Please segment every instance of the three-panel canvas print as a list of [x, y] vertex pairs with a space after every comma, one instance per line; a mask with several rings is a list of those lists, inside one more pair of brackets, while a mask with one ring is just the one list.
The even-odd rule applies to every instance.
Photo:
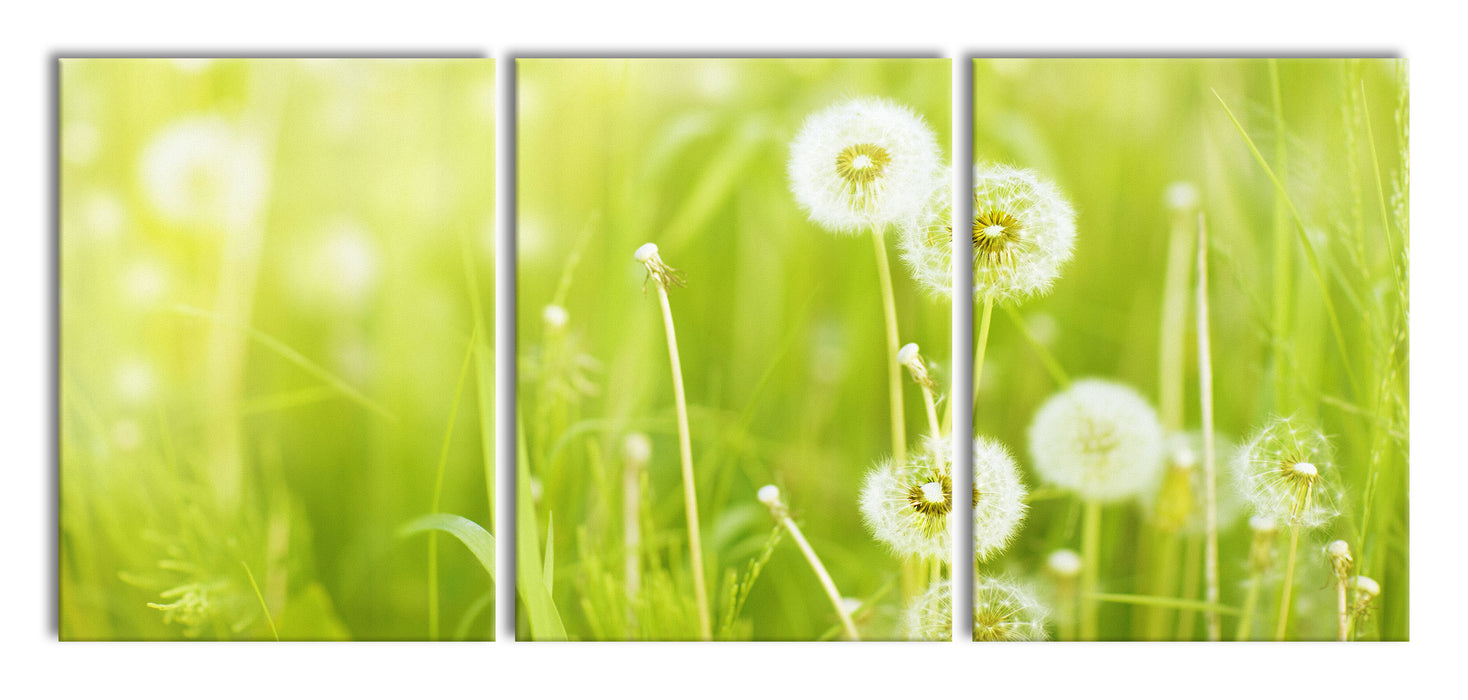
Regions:
[[61, 640], [949, 641], [1095, 641], [1381, 641], [1409, 639], [1409, 81], [1402, 59], [1034, 58], [951, 60], [939, 58], [523, 58], [506, 67], [490, 59], [62, 59], [59, 75], [59, 622]]

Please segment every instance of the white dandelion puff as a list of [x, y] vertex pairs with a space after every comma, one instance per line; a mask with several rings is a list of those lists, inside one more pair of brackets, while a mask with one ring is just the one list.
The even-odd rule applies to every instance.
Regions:
[[864, 520], [877, 539], [889, 545], [896, 554], [906, 557], [921, 557], [948, 561], [951, 557], [953, 518], [953, 486], [950, 454], [946, 441], [928, 438], [921, 449], [912, 452], [904, 464], [884, 459], [867, 477], [861, 493], [860, 505]]
[[1257, 513], [1289, 526], [1310, 529], [1321, 527], [1336, 515], [1338, 496], [1336, 482], [1338, 468], [1333, 462], [1331, 444], [1321, 432], [1294, 418], [1275, 418], [1255, 434], [1239, 451], [1233, 463], [1235, 481], [1241, 494]]
[[[1075, 235], [1074, 210], [1056, 186], [1030, 171], [1007, 166], [982, 164], [974, 166], [974, 216], [971, 227], [974, 298], [1007, 301], [1024, 299], [1048, 292], [1064, 264], [1072, 257]], [[936, 298], [951, 298], [953, 271], [951, 204], [942, 195], [929, 199], [933, 204], [903, 226], [899, 243], [903, 259], [919, 285]]]
[[1083, 564], [1081, 556], [1072, 549], [1059, 549], [1052, 552], [1046, 559], [1046, 569], [1053, 575], [1061, 579], [1072, 579], [1079, 575]]
[[933, 132], [923, 119], [910, 109], [880, 98], [856, 98], [831, 106], [808, 117], [792, 142], [787, 170], [793, 194], [812, 221], [834, 233], [856, 233], [866, 229], [895, 225], [917, 214], [931, 193], [935, 174], [942, 169], [940, 151]]
[[977, 578], [974, 582], [973, 629], [973, 641], [1042, 641], [1048, 638], [1046, 624], [1049, 615], [1048, 611], [1029, 590], [1017, 583], [1000, 578]]
[[162, 216], [176, 224], [204, 227], [214, 226], [235, 227], [247, 224], [255, 217], [265, 198], [267, 186], [267, 173], [263, 148], [220, 116], [188, 117], [169, 125], [150, 142], [143, 153], [140, 164], [140, 179], [148, 199]]
[[1118, 500], [1136, 495], [1153, 483], [1162, 465], [1162, 431], [1156, 412], [1136, 391], [1126, 386], [1105, 380], [1089, 379], [1075, 382], [1070, 388], [1049, 398], [1037, 412], [1029, 430], [1029, 440], [1036, 470], [1046, 481], [1075, 492], [1088, 501], [1104, 502]]
[[1175, 212], [1182, 213], [1190, 212], [1200, 204], [1200, 195], [1198, 189], [1193, 183], [1186, 181], [1180, 181], [1171, 184], [1165, 190], [1164, 199], [1168, 208]]
[[950, 581], [944, 580], [933, 584], [906, 607], [903, 618], [903, 631], [908, 639], [916, 641], [950, 641], [952, 637], [952, 590]]
[[985, 438], [975, 438], [973, 445], [973, 530], [975, 561], [983, 561], [1002, 550], [1012, 540], [1029, 507], [1025, 503], [1026, 490], [1020, 479], [1018, 467], [1010, 452], [999, 442]]

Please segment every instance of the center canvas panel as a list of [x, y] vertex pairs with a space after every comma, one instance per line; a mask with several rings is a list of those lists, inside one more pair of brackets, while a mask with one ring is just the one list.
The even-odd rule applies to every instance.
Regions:
[[970, 512], [954, 494], [950, 405], [951, 272], [924, 263], [927, 247], [952, 239], [951, 64], [947, 59], [741, 60], [521, 59], [516, 66], [516, 233], [516, 638], [531, 640], [949, 640], [954, 520]]

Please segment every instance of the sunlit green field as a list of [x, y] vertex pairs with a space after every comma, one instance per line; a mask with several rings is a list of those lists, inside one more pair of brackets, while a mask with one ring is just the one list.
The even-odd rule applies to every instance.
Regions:
[[493, 637], [492, 580], [474, 556], [452, 537], [400, 532], [405, 525], [432, 511], [453, 512], [491, 529], [494, 137], [492, 61], [87, 60], [63, 60], [60, 72], [60, 637], [67, 640], [280, 639], [483, 639]]
[[[823, 563], [863, 639], [901, 639], [904, 564], [866, 530], [857, 503], [865, 474], [892, 451], [882, 297], [870, 234], [836, 237], [809, 220], [791, 193], [786, 167], [791, 141], [808, 115], [849, 97], [881, 97], [915, 110], [933, 131], [946, 167], [950, 157], [950, 63], [945, 60], [519, 60], [517, 67], [517, 425], [521, 448], [517, 468], [517, 637], [524, 639], [699, 639], [674, 397], [657, 284], [633, 253], [649, 241], [688, 284], [667, 290], [685, 386], [712, 638], [810, 640], [844, 637], [835, 607], [791, 535], [756, 497], [760, 487], [774, 483], [795, 522]], [[901, 266], [893, 234], [887, 242], [901, 342], [919, 343], [941, 388], [949, 382], [950, 305], [924, 296]], [[903, 379], [907, 440], [916, 445], [926, 423], [918, 387]], [[633, 432], [650, 436], [651, 455], [640, 480], [624, 447]]]
[[[1408, 280], [1407, 75], [1404, 60], [976, 60], [973, 131], [975, 158], [1031, 168], [1056, 182], [1078, 211], [1075, 255], [1047, 297], [995, 309], [975, 422], [976, 430], [1015, 446], [1030, 493], [1030, 512], [1015, 544], [981, 569], [1030, 582], [1052, 608], [1052, 634], [1066, 635], [1065, 589], [1045, 565], [1055, 549], [1081, 550], [1084, 508], [1076, 494], [1052, 485], [1035, 469], [1027, 431], [1042, 402], [1074, 378], [1101, 377], [1133, 386], [1157, 409], [1166, 432], [1202, 428], [1196, 303], [1197, 214], [1206, 228], [1213, 413], [1219, 442], [1238, 445], [1275, 416], [1290, 416], [1323, 432], [1336, 453], [1327, 468], [1341, 487], [1337, 513], [1323, 526], [1300, 531], [1288, 631], [1277, 634], [1290, 531], [1281, 523], [1250, 610], [1250, 505], [1234, 496], [1230, 449], [1218, 447], [1218, 608], [1222, 639], [1337, 639], [1337, 580], [1322, 549], [1332, 539], [1348, 543], [1354, 562], [1349, 574], [1374, 578], [1381, 592], [1352, 621], [1351, 639], [1408, 639]], [[1101, 510], [1097, 594], [1078, 605], [1097, 605], [1100, 639], [1206, 639], [1205, 536], [1197, 529], [1169, 527], [1158, 514], [1165, 497], [1162, 485]], [[1196, 186], [1197, 206], [1169, 207], [1167, 188], [1183, 180]]]

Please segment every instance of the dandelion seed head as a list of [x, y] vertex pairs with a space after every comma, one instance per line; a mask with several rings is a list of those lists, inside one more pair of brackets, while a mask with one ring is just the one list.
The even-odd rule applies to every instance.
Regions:
[[951, 457], [946, 441], [928, 438], [920, 448], [911, 452], [905, 465], [884, 459], [867, 475], [861, 494], [860, 503], [864, 521], [876, 538], [889, 546], [896, 554], [906, 557], [936, 558], [945, 561], [950, 560], [954, 509], [952, 488]]
[[780, 502], [780, 492], [777, 486], [773, 484], [769, 484], [760, 488], [757, 495], [759, 501], [770, 507]]
[[912, 110], [881, 98], [854, 98], [809, 115], [791, 144], [787, 170], [793, 195], [812, 221], [834, 233], [856, 233], [866, 229], [895, 225], [917, 214], [930, 194], [935, 174], [941, 170], [941, 156], [936, 137], [925, 121]]
[[640, 263], [647, 263], [652, 257], [657, 255], [658, 251], [658, 246], [654, 243], [649, 242], [644, 244], [637, 249], [634, 254], [634, 259]]
[[1324, 434], [1295, 418], [1273, 418], [1249, 439], [1233, 460], [1233, 475], [1238, 492], [1252, 507], [1255, 513], [1270, 517], [1283, 524], [1311, 529], [1323, 526], [1335, 516], [1338, 502], [1337, 469], [1332, 462], [1332, 448]]
[[1008, 449], [996, 440], [979, 437], [973, 441], [973, 530], [975, 561], [984, 561], [1003, 550], [1015, 535], [1028, 510], [1025, 498], [1027, 492], [1020, 478], [1018, 466]]
[[1060, 578], [1074, 578], [1081, 572], [1082, 562], [1080, 555], [1073, 550], [1067, 549], [1058, 549], [1051, 553], [1047, 559], [1046, 566], [1049, 572]]
[[1035, 468], [1046, 481], [1075, 492], [1087, 500], [1114, 501], [1138, 495], [1155, 483], [1163, 462], [1163, 436], [1156, 412], [1134, 389], [1114, 382], [1088, 379], [1078, 381], [1046, 401], [1037, 412], [1029, 429], [1029, 440]]
[[202, 228], [230, 228], [245, 225], [255, 218], [265, 199], [268, 182], [263, 147], [219, 116], [186, 117], [164, 128], [145, 148], [140, 163], [140, 176], [145, 194], [160, 215], [174, 223]]
[[903, 619], [903, 631], [908, 639], [916, 641], [950, 641], [952, 637], [952, 590], [950, 581], [944, 580], [935, 583], [910, 603], [904, 612]]
[[1046, 625], [1048, 610], [1038, 602], [1032, 592], [1015, 582], [1000, 578], [976, 578], [974, 585], [973, 628], [973, 641], [1040, 641], [1047, 638]]
[[[1056, 186], [1030, 171], [1001, 165], [975, 165], [973, 199], [975, 212], [971, 230], [974, 299], [991, 297], [998, 301], [1021, 300], [1046, 293], [1071, 255], [1075, 237], [1074, 210]], [[951, 298], [953, 271], [952, 204], [948, 201], [946, 180], [936, 183], [928, 205], [915, 217], [904, 222], [899, 241], [902, 258], [919, 285], [935, 298]]]

